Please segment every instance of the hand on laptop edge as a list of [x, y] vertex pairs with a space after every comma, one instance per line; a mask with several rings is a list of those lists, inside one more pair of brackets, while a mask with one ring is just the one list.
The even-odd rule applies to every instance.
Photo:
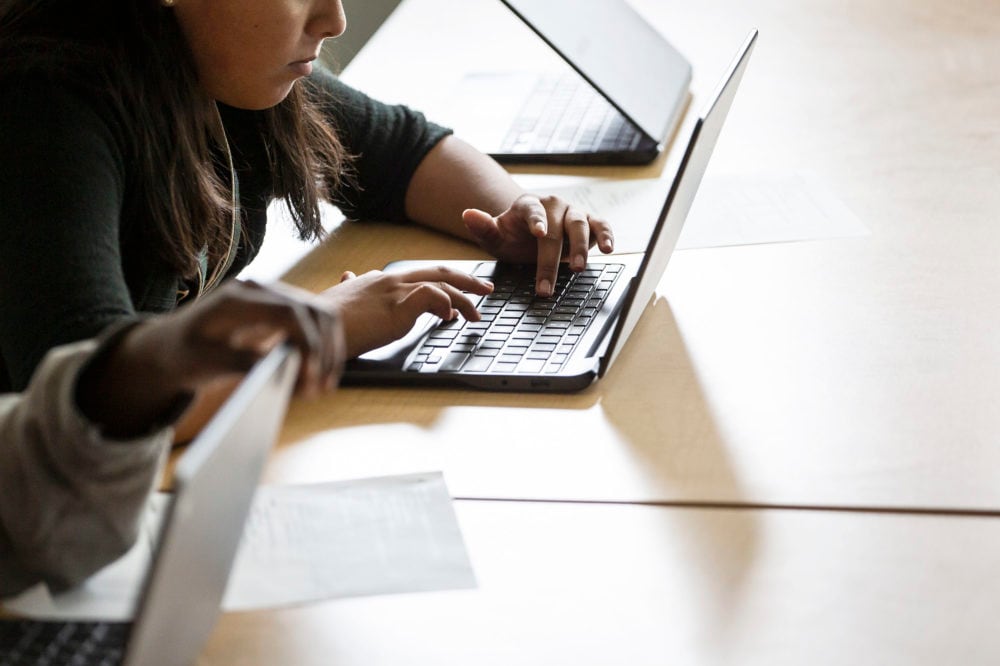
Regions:
[[266, 286], [251, 282], [231, 281], [193, 304], [166, 315], [154, 317], [127, 328], [106, 340], [101, 351], [82, 369], [75, 394], [81, 410], [109, 436], [124, 438], [143, 434], [166, 418], [170, 423], [179, 416], [174, 408], [187, 406], [194, 394], [222, 380], [242, 375], [272, 348], [286, 340], [303, 354], [296, 390], [305, 395], [315, 395], [335, 388], [344, 362], [344, 337], [338, 312], [309, 293], [281, 283]]
[[482, 247], [500, 260], [521, 263], [537, 263], [536, 292], [539, 296], [551, 296], [559, 265], [565, 251], [571, 270], [578, 271], [585, 269], [589, 249], [596, 245], [605, 254], [612, 252], [614, 247], [613, 233], [609, 222], [574, 206], [557, 196], [543, 196], [523, 194], [504, 212], [495, 217], [479, 209], [468, 209], [463, 212], [463, 221], [471, 234]]

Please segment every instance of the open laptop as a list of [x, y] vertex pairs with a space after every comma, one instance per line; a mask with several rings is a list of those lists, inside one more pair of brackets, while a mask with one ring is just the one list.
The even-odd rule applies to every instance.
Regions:
[[553, 298], [541, 298], [534, 295], [535, 265], [509, 265], [493, 261], [411, 261], [391, 263], [385, 270], [406, 269], [444, 264], [493, 280], [495, 291], [479, 300], [477, 308], [483, 316], [482, 322], [470, 322], [461, 317], [448, 323], [426, 314], [403, 339], [368, 353], [348, 363], [344, 379], [347, 383], [372, 383], [457, 385], [493, 390], [538, 391], [570, 391], [582, 389], [607, 372], [630, 335], [664, 273], [755, 44], [758, 32], [751, 32], [696, 124], [644, 253], [592, 259], [581, 273], [573, 273], [563, 264]]
[[0, 621], [0, 664], [49, 664], [150, 666], [188, 666], [194, 663], [216, 622], [231, 569], [266, 458], [278, 435], [299, 366], [298, 352], [281, 345], [258, 362], [236, 390], [176, 463], [173, 489], [133, 623], [18, 620]]
[[552, 75], [535, 72], [470, 73], [461, 82], [452, 107], [443, 118], [466, 140], [504, 163], [643, 164], [657, 158], [687, 105], [691, 70], [689, 62], [624, 0], [500, 0], [571, 66]]

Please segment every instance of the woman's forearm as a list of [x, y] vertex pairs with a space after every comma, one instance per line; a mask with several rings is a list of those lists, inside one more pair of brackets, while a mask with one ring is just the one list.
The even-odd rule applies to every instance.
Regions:
[[408, 217], [419, 223], [462, 238], [472, 238], [462, 221], [462, 212], [469, 208], [478, 208], [495, 215], [502, 214], [523, 191], [497, 162], [455, 136], [449, 136], [437, 144], [427, 155], [415, 171], [407, 190], [405, 204]]

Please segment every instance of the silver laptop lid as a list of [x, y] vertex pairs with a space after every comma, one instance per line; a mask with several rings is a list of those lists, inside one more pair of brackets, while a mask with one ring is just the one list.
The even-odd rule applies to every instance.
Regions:
[[174, 494], [165, 519], [126, 652], [125, 666], [188, 666], [195, 661], [216, 622], [231, 569], [265, 461], [280, 431], [299, 364], [298, 352], [281, 345], [258, 362], [177, 463], [174, 473]]
[[661, 279], [674, 249], [743, 75], [759, 32], [755, 30], [748, 36], [718, 87], [696, 122], [686, 149], [652, 235], [641, 265], [627, 296], [607, 350], [602, 359], [598, 375], [602, 377], [615, 359], [637, 323]]
[[656, 142], [661, 142], [672, 127], [683, 104], [676, 103], [687, 91], [691, 78], [691, 64], [665, 39], [623, 0], [500, 0], [505, 4], [629, 120]]

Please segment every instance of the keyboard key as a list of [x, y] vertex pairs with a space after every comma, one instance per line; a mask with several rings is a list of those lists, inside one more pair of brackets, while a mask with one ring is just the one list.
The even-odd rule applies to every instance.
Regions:
[[476, 355], [471, 358], [465, 365], [463, 368], [464, 371], [479, 372], [484, 372], [488, 370], [494, 359], [493, 357]]
[[517, 373], [540, 373], [544, 367], [546, 360], [541, 360], [525, 359], [518, 364], [517, 369]]
[[463, 352], [453, 352], [448, 354], [438, 369], [443, 372], [455, 372], [462, 368], [463, 364], [470, 358], [470, 354]]
[[455, 329], [439, 329], [432, 331], [428, 337], [432, 339], [454, 339], [458, 335], [459, 331]]

